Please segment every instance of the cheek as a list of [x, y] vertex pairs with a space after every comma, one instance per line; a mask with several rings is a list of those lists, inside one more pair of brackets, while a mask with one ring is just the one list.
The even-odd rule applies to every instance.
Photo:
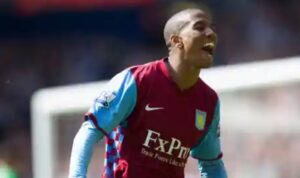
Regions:
[[186, 52], [189, 53], [193, 52], [193, 51], [197, 50], [197, 41], [193, 39], [190, 38], [190, 39], [185, 40], [184, 44], [185, 48], [184, 46]]
[[191, 39], [190, 35], [185, 35], [182, 39], [183, 43], [185, 47], [185, 49], [189, 49], [191, 46], [193, 42]]
[[203, 38], [198, 34], [195, 34], [191, 33], [186, 40], [186, 46], [187, 44], [186, 49], [188, 49], [193, 51], [195, 50], [199, 51], [202, 47], [201, 46], [203, 42]]

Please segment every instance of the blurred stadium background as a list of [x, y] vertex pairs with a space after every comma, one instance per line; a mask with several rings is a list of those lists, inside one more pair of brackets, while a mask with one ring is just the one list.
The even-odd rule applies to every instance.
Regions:
[[[9, 173], [10, 178], [33, 178], [33, 168], [31, 126], [30, 99], [36, 89], [64, 85], [77, 84], [108, 79], [121, 70], [129, 65], [142, 63], [165, 56], [167, 52], [163, 42], [162, 33], [163, 26], [168, 16], [179, 9], [199, 6], [207, 8], [213, 16], [219, 37], [219, 42], [215, 59], [215, 66], [227, 66], [243, 63], [276, 60], [282, 58], [300, 55], [300, 1], [294, 0], [238, 0], [234, 1], [226, 0], [181, 1], [173, 0], [90, 0], [80, 1], [72, 0], [1, 0], [0, 6], [0, 178]], [[225, 160], [230, 177], [235, 178], [300, 178], [300, 157], [297, 153], [300, 149], [300, 132], [291, 125], [299, 124], [300, 112], [300, 87], [299, 82], [292, 85], [274, 87], [244, 92], [233, 92], [223, 96], [227, 102], [222, 103], [224, 117], [236, 117], [245, 122], [237, 122], [237, 127], [245, 128], [245, 124], [257, 121], [265, 119], [266, 125], [275, 126], [271, 131], [258, 128], [229, 132], [225, 128], [222, 136], [224, 144]], [[67, 170], [71, 140], [80, 124], [81, 111], [70, 115], [62, 116], [67, 119], [59, 119], [56, 130], [61, 134], [56, 143], [59, 156], [55, 170], [64, 178]], [[102, 163], [101, 159], [95, 167], [101, 169]], [[294, 123], [283, 125], [281, 123]]]

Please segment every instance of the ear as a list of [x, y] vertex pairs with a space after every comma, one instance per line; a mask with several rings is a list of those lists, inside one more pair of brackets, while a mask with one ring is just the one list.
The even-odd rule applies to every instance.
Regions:
[[182, 49], [183, 48], [183, 44], [182, 39], [180, 36], [176, 35], [174, 35], [174, 34], [170, 36], [170, 40], [171, 46], [178, 47], [176, 48]]

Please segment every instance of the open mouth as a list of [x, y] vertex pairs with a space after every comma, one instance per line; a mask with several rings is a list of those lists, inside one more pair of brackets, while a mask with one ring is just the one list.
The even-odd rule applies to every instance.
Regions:
[[202, 50], [203, 50], [210, 54], [211, 55], [213, 55], [215, 47], [215, 44], [212, 42], [208, 42], [210, 43], [205, 43], [202, 48]]

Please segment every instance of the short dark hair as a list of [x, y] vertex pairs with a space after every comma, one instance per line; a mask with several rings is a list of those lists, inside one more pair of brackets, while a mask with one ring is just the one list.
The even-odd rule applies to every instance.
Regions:
[[185, 9], [181, 11], [180, 11], [169, 18], [164, 27], [164, 29], [163, 33], [165, 42], [167, 47], [170, 48], [171, 45], [170, 40], [171, 35], [175, 34], [179, 34], [179, 33], [188, 23], [188, 22], [185, 17], [186, 16], [190, 14], [192, 12], [199, 11], [203, 11], [203, 10], [195, 8], [190, 8], [192, 9]]

